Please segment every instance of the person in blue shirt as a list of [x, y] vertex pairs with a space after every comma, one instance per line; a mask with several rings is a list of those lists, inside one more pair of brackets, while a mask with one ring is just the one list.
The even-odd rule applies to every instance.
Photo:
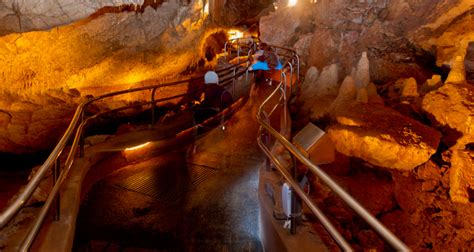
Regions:
[[248, 68], [250, 71], [263, 70], [280, 70], [282, 69], [282, 65], [279, 59], [277, 54], [276, 54], [271, 46], [269, 46], [265, 43], [261, 43], [259, 47], [260, 49], [253, 56], [254, 60], [252, 66]]

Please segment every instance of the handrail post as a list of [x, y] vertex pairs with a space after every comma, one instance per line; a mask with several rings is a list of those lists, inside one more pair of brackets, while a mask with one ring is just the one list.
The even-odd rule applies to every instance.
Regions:
[[[54, 212], [53, 217], [55, 221], [58, 221], [60, 218], [60, 193], [58, 193], [55, 200], [54, 207]], [[56, 159], [55, 166], [54, 164], [53, 171], [53, 181], [54, 181], [53, 185], [58, 182], [58, 181], [60, 174], [60, 162], [59, 155]]]
[[233, 70], [233, 74], [232, 85], [232, 94], [234, 98], [235, 96], [235, 81], [236, 71], [237, 67], [236, 66]]
[[152, 104], [151, 113], [151, 126], [152, 128], [155, 123], [155, 111], [156, 105], [154, 101], [155, 101], [155, 95], [156, 87], [152, 89], [151, 100]]
[[226, 41], [224, 45], [224, 58], [226, 62], [227, 60], [227, 47], [228, 41]]
[[240, 53], [241, 47], [239, 43], [238, 45], [237, 54], [238, 64], [240, 64]]
[[[84, 143], [85, 145], [84, 138], [84, 129], [81, 133], [79, 141], [79, 156], [80, 158], [84, 157]], [[83, 110], [81, 114], [81, 125], [85, 120], [85, 113], [87, 106], [88, 105], [85, 105]]]

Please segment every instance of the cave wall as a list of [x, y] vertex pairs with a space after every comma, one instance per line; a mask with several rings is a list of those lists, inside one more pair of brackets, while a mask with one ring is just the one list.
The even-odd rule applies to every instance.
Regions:
[[[202, 51], [193, 49], [201, 46], [207, 34], [213, 31], [207, 31], [201, 3], [194, 3], [165, 2], [157, 8], [147, 7], [141, 12], [102, 13], [64, 26], [59, 26], [51, 30], [20, 33], [13, 33], [0, 37], [0, 95], [0, 152], [27, 153], [51, 148], [57, 141], [69, 123], [76, 106], [88, 95], [97, 95], [116, 90], [131, 88], [141, 81], [149, 79], [163, 80], [178, 75], [201, 58]], [[116, 106], [124, 103], [109, 101], [109, 106]], [[119, 99], [127, 100], [132, 97], [123, 96]]]
[[25, 32], [35, 30], [42, 30], [70, 23], [87, 17], [103, 7], [118, 6], [131, 4], [135, 5], [139, 5], [143, 4], [144, 0], [104, 0], [100, 1], [70, 0], [46, 1], [9, 0], [0, 1], [0, 36], [14, 32]]
[[339, 0], [321, 0], [316, 3], [301, 0], [298, 6], [291, 8], [282, 6], [269, 15], [262, 18], [260, 24], [261, 40], [271, 43], [295, 47], [302, 57], [305, 67], [315, 66], [320, 70], [326, 66], [337, 62], [341, 78], [350, 74], [362, 52], [367, 51], [370, 60], [371, 74], [371, 79], [377, 83], [384, 83], [388, 81], [393, 81], [401, 77], [415, 77], [419, 82], [431, 77], [436, 68], [444, 64], [449, 66], [453, 63], [456, 56], [464, 56], [467, 45], [474, 35], [474, 30], [472, 24], [473, 1], [463, 0], [429, 1], [401, 0], [388, 1], [382, 0], [365, 1]]
[[209, 6], [211, 17], [214, 23], [218, 25], [232, 26], [235, 25], [251, 24], [258, 21], [259, 16], [264, 13], [262, 12], [272, 5], [273, 0], [250, 0], [246, 1], [232, 0], [209, 0]]

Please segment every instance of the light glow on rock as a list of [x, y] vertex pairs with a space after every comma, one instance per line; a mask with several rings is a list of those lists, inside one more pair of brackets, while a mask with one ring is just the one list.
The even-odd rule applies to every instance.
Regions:
[[209, 14], [209, 2], [207, 2], [204, 7], [204, 12], [205, 14]]
[[234, 29], [232, 29], [227, 32], [229, 40], [235, 40], [233, 39], [243, 38], [244, 33], [241, 31]]
[[288, 6], [291, 7], [295, 6], [297, 4], [297, 0], [289, 0], [288, 2]]
[[124, 149], [126, 150], [124, 151], [131, 151], [141, 149], [149, 145], [150, 143], [151, 142], [146, 142], [146, 143], [132, 147]]

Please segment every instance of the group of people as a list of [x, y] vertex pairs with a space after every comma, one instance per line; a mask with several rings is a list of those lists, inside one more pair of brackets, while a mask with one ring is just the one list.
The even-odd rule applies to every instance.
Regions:
[[[232, 95], [223, 87], [219, 85], [219, 78], [216, 72], [212, 71], [208, 71], [204, 76], [205, 87], [194, 113], [194, 121], [198, 124], [210, 117], [215, 115], [233, 103]], [[253, 60], [252, 64], [248, 69], [255, 72], [255, 78], [257, 83], [265, 79], [265, 72], [277, 71], [282, 69], [282, 65], [276, 53], [273, 48], [265, 43], [260, 43], [258, 51], [253, 56]]]

